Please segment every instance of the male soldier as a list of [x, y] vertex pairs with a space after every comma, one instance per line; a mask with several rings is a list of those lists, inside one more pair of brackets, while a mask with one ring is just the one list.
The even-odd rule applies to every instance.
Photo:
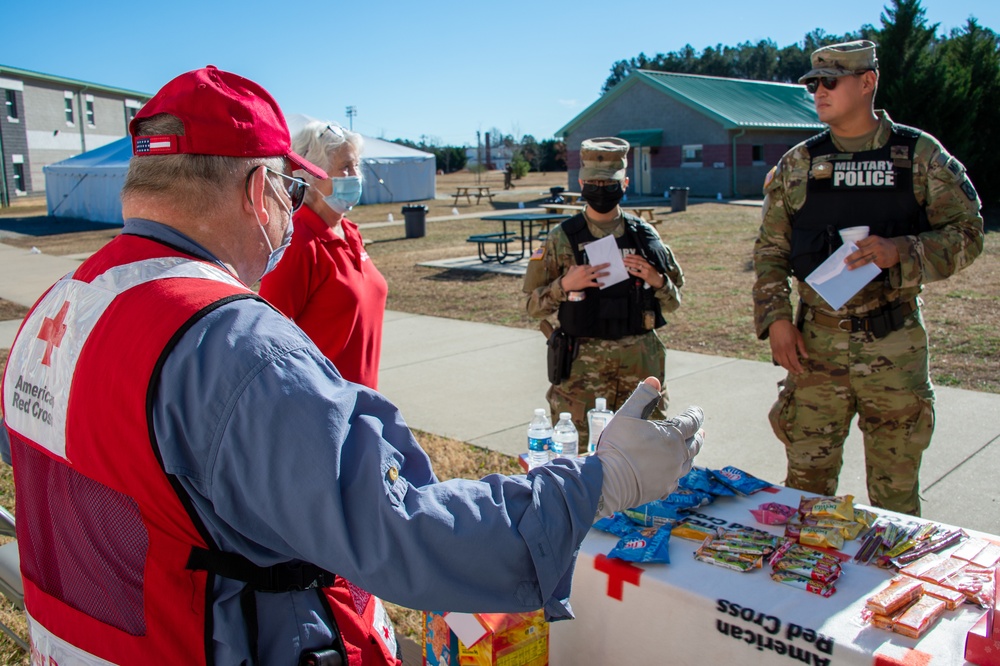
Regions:
[[[618, 205], [628, 185], [626, 171], [629, 142], [612, 137], [588, 139], [582, 142], [579, 181], [586, 209], [553, 229], [546, 243], [531, 256], [522, 290], [528, 294], [527, 311], [530, 316], [542, 319], [557, 313], [560, 328], [577, 341], [578, 349], [569, 377], [551, 386], [546, 395], [553, 415], [569, 411], [583, 442], [587, 432], [586, 413], [598, 397], [605, 397], [609, 409], [617, 410], [638, 380], [651, 374], [663, 382], [666, 349], [654, 330], [666, 324], [661, 312], [675, 310], [680, 306], [683, 275], [669, 248], [663, 244], [656, 231], [638, 217], [624, 213]], [[585, 245], [608, 235], [614, 235], [629, 275], [627, 280], [600, 289], [608, 264], [591, 265], [586, 255]], [[660, 416], [666, 411], [667, 391], [663, 385]]]
[[305, 183], [289, 172], [300, 169], [322, 180], [327, 174], [292, 151], [285, 118], [267, 90], [237, 75], [209, 67], [180, 75], [160, 90], [130, 123], [135, 153], [122, 191], [124, 232], [48, 290], [27, 316], [11, 350], [1, 390], [6, 426], [0, 429], [0, 455], [14, 466], [20, 560], [33, 663], [70, 664], [398, 664], [394, 633], [376, 593], [409, 607], [504, 612], [545, 608], [549, 618], [572, 617], [568, 602], [575, 553], [595, 518], [667, 495], [687, 470], [702, 441], [700, 409], [669, 423], [643, 420], [659, 396], [655, 378], [643, 384], [609, 424], [595, 457], [556, 461], [525, 476], [439, 482], [395, 406], [373, 390], [346, 381], [303, 332], [249, 289], [274, 263], [290, 240], [292, 213], [303, 202]]
[[[919, 466], [934, 427], [933, 392], [928, 369], [927, 340], [917, 297], [923, 283], [947, 278], [973, 261], [983, 248], [983, 225], [978, 197], [962, 166], [929, 133], [893, 123], [886, 112], [873, 107], [879, 76], [873, 42], [857, 41], [820, 48], [811, 54], [812, 69], [799, 80], [813, 95], [818, 116], [830, 129], [789, 150], [766, 177], [762, 224], [754, 255], [757, 280], [753, 289], [756, 331], [760, 339], [769, 338], [774, 361], [789, 371], [769, 416], [773, 429], [787, 449], [787, 486], [827, 495], [836, 493], [844, 442], [855, 411], [864, 437], [869, 501], [876, 506], [919, 516]], [[837, 230], [857, 225], [869, 225], [870, 233], [845, 260], [849, 270], [871, 263], [884, 270], [841, 308], [834, 310], [803, 280], [842, 243]], [[793, 321], [789, 276], [797, 277], [800, 302], [796, 325]]]

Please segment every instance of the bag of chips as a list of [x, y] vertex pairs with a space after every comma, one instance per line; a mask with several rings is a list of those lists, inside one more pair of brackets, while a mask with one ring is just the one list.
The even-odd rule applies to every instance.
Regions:
[[711, 474], [720, 482], [742, 496], [748, 496], [774, 485], [757, 478], [743, 471], [731, 466], [727, 466], [719, 470], [712, 470]]
[[670, 527], [648, 527], [622, 538], [610, 552], [607, 557], [633, 562], [648, 563], [669, 563], [669, 555], [668, 548], [670, 533]]

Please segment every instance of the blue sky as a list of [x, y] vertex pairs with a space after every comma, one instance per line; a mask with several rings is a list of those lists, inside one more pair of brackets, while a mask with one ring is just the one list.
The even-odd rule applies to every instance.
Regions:
[[[596, 99], [613, 63], [639, 54], [675, 51], [689, 43], [695, 48], [771, 38], [781, 47], [796, 42], [815, 27], [835, 35], [856, 30], [865, 23], [879, 25], [884, 3], [877, 0], [840, 0], [836, 3], [655, 0], [631, 3], [549, 0], [468, 0], [464, 2], [373, 0], [354, 2], [286, 2], [183, 0], [161, 3], [109, 0], [95, 2], [47, 1], [6, 3], [0, 64], [152, 93], [178, 73], [211, 63], [258, 81], [275, 96], [286, 113], [299, 113], [348, 124], [345, 106], [357, 106], [354, 129], [370, 136], [434, 139], [444, 143], [475, 145], [477, 129], [547, 138]], [[980, 24], [1000, 32], [1000, 3], [995, 0], [923, 0], [928, 20], [946, 31], [963, 25], [973, 15]]]

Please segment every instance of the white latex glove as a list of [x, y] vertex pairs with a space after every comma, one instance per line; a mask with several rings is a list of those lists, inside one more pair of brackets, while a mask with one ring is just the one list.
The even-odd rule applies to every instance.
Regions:
[[660, 399], [658, 379], [651, 377], [646, 379], [628, 399], [605, 428], [598, 443], [596, 454], [602, 462], [604, 478], [597, 514], [598, 518], [657, 499], [663, 499], [676, 489], [678, 479], [690, 471], [694, 458], [700, 450], [704, 439], [703, 423], [704, 415], [700, 407], [691, 407], [679, 416], [666, 420], [646, 420]]

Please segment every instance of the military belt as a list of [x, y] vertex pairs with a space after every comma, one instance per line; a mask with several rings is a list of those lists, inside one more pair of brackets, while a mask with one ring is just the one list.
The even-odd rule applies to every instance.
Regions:
[[890, 303], [866, 316], [860, 317], [849, 317], [843, 318], [826, 314], [811, 308], [812, 319], [817, 325], [849, 332], [871, 332], [877, 337], [881, 337], [902, 327], [902, 322], [905, 317], [918, 309], [916, 298], [903, 303]]

